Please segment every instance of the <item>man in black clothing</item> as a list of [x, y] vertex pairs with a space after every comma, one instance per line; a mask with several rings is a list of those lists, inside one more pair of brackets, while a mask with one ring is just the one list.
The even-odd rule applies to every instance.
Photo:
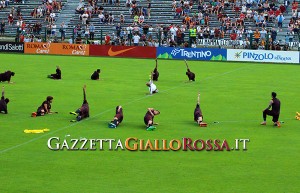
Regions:
[[6, 114], [8, 113], [7, 108], [7, 104], [9, 103], [9, 99], [7, 98], [5, 98], [4, 85], [2, 88], [2, 96], [0, 102], [0, 113]]
[[51, 104], [53, 100], [53, 97], [52, 96], [48, 96], [44, 102], [42, 103], [40, 107], [38, 107], [36, 114], [34, 111], [32, 114], [33, 118], [35, 116], [44, 116], [46, 114], [52, 114], [51, 109]]
[[156, 61], [156, 65], [152, 73], [153, 77], [153, 81], [158, 81], [159, 73], [157, 69], [158, 61], [157, 63], [157, 58], [154, 60]]
[[48, 79], [49, 78], [56, 80], [60, 80], [62, 78], [61, 75], [61, 70], [59, 66], [57, 66], [56, 71], [56, 73], [54, 74], [48, 75]]
[[123, 118], [123, 111], [122, 106], [117, 106], [116, 109], [116, 113], [113, 120], [108, 124], [108, 127], [111, 128], [115, 128], [122, 122]]
[[196, 124], [199, 124], [200, 127], [206, 127], [207, 125], [207, 123], [204, 123], [203, 120], [203, 116], [200, 106], [200, 93], [198, 93], [197, 103], [194, 111], [194, 121], [198, 123]]
[[[274, 92], [272, 92], [271, 95], [272, 95], [272, 99], [271, 99], [268, 107], [264, 110], [263, 111], [263, 119], [264, 121], [260, 124], [262, 125], [266, 125], [266, 119], [267, 115], [272, 116], [273, 118], [272, 120], [274, 124], [274, 126], [276, 126], [280, 127], [280, 122], [278, 121], [280, 113], [280, 109], [281, 103], [279, 99], [275, 97], [278, 95]], [[272, 108], [270, 111], [271, 106]]]
[[95, 70], [91, 76], [91, 79], [94, 80], [99, 80], [100, 79], [99, 77], [100, 71], [100, 69], [97, 69], [96, 72]]
[[147, 131], [151, 131], [157, 128], [152, 125], [158, 125], [158, 123], [154, 123], [154, 116], [159, 115], [160, 113], [160, 111], [156, 110], [153, 108], [148, 108], [146, 113], [144, 117], [144, 122], [147, 127], [146, 129]]
[[71, 122], [81, 121], [83, 119], [89, 117], [89, 105], [86, 99], [86, 85], [84, 85], [83, 88], [83, 103], [81, 107], [74, 112], [70, 112], [70, 114], [77, 115], [76, 120], [71, 120]]
[[5, 23], [3, 19], [0, 25], [0, 35], [2, 35], [3, 36], [5, 32]]
[[8, 81], [8, 83], [12, 83], [14, 82], [10, 82], [11, 78], [11, 76], [14, 76], [15, 74], [16, 73], [9, 71], [7, 71], [3, 73], [0, 73], [0, 82], [3, 82]]
[[184, 60], [187, 68], [186, 76], [187, 75], [189, 79], [189, 81], [195, 81], [195, 74], [192, 72], [191, 72], [189, 68], [186, 60]]

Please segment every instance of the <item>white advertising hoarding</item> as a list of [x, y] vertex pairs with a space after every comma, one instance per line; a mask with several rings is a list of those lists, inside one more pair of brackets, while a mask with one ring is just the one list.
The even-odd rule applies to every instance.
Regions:
[[227, 60], [230, 61], [239, 61], [260, 62], [281, 63], [299, 63], [299, 52], [297, 51], [283, 51], [263, 50], [252, 50], [232, 49], [228, 49], [227, 52]]

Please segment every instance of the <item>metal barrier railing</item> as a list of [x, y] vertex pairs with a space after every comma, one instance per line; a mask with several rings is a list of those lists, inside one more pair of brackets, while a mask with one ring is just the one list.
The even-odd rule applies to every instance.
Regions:
[[143, 28], [138, 30], [134, 29], [128, 31], [124, 28], [121, 30], [113, 30], [109, 31], [101, 29], [91, 33], [86, 28], [56, 28], [56, 29], [44, 27], [37, 30], [28, 31], [17, 29], [16, 41], [29, 41], [39, 41], [48, 42], [46, 41], [56, 42], [69, 41], [69, 43], [97, 44], [126, 45], [134, 45], [135, 34], [139, 36], [139, 45], [146, 46], [191, 47], [239, 48], [242, 49], [270, 49], [277, 50], [275, 49], [288, 50], [300, 50], [300, 35], [296, 34], [276, 35], [276, 37], [270, 32], [265, 34], [264, 38], [256, 38], [254, 33], [244, 34], [240, 37], [225, 36], [225, 38], [217, 38], [213, 35], [207, 34], [202, 35], [198, 33], [191, 35], [188, 30], [183, 33], [173, 33], [167, 30]]

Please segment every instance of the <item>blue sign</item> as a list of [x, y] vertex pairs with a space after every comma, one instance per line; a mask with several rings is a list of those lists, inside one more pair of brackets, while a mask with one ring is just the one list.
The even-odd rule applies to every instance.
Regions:
[[166, 47], [158, 47], [157, 50], [157, 58], [172, 59], [181, 59], [200, 60], [219, 60], [226, 61], [227, 59], [227, 50], [225, 49], [219, 49], [199, 48], [184, 48]]

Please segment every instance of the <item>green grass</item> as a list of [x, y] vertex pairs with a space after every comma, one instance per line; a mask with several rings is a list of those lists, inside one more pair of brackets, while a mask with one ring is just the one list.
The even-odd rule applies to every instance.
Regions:
[[[15, 71], [14, 84], [0, 83], [0, 86], [5, 86], [6, 94], [10, 99], [8, 115], [0, 115], [0, 192], [28, 192], [32, 193], [49, 192], [127, 192], [256, 192], [299, 192], [299, 158], [300, 138], [299, 121], [294, 119], [295, 112], [300, 111], [299, 94], [299, 65], [188, 61], [191, 69], [196, 75], [196, 83], [186, 83], [185, 66], [183, 61], [173, 60], [159, 60], [160, 79], [156, 84], [160, 91], [157, 95], [147, 96], [148, 89], [145, 85], [149, 74], [155, 64], [154, 60], [84, 57], [16, 55], [0, 54], [1, 62], [0, 71], [11, 70]], [[104, 151], [52, 151], [47, 148], [47, 142], [50, 137], [59, 137], [63, 139], [78, 138], [82, 137], [104, 139], [108, 138], [124, 140], [129, 137], [136, 137], [140, 139], [180, 139], [184, 137], [195, 139], [226, 139], [232, 148], [236, 138], [249, 138], [248, 151], [202, 151], [198, 152], [186, 151], [108, 151], [108, 144], [104, 145]], [[259, 126], [262, 119], [262, 110], [268, 106], [272, 91], [276, 91], [282, 103], [280, 120], [285, 121], [281, 128], [271, 126], [271, 118], [268, 116], [268, 126]], [[81, 106], [82, 100], [82, 87], [85, 83], [87, 87], [87, 96], [90, 106], [90, 118], [77, 124], [68, 122], [74, 117], [67, 113]], [[54, 97], [52, 109], [60, 113], [31, 119], [30, 114], [43, 102], [48, 94]], [[143, 117], [148, 107], [158, 108], [162, 113], [154, 119], [160, 123], [155, 132], [146, 132]], [[204, 119], [208, 124], [208, 128], [201, 128], [193, 122], [193, 113], [198, 91], [201, 91], [201, 107], [204, 114]], [[124, 107], [124, 122], [116, 129], [108, 129], [107, 124], [113, 117], [116, 104]], [[61, 65], [63, 79], [59, 81], [47, 79], [47, 75], [55, 72], [55, 65]], [[41, 129], [49, 128], [50, 132], [42, 134], [24, 134], [23, 129]], [[101, 68], [101, 81], [92, 81], [88, 79], [96, 68]], [[213, 124], [217, 120], [220, 124]]]

